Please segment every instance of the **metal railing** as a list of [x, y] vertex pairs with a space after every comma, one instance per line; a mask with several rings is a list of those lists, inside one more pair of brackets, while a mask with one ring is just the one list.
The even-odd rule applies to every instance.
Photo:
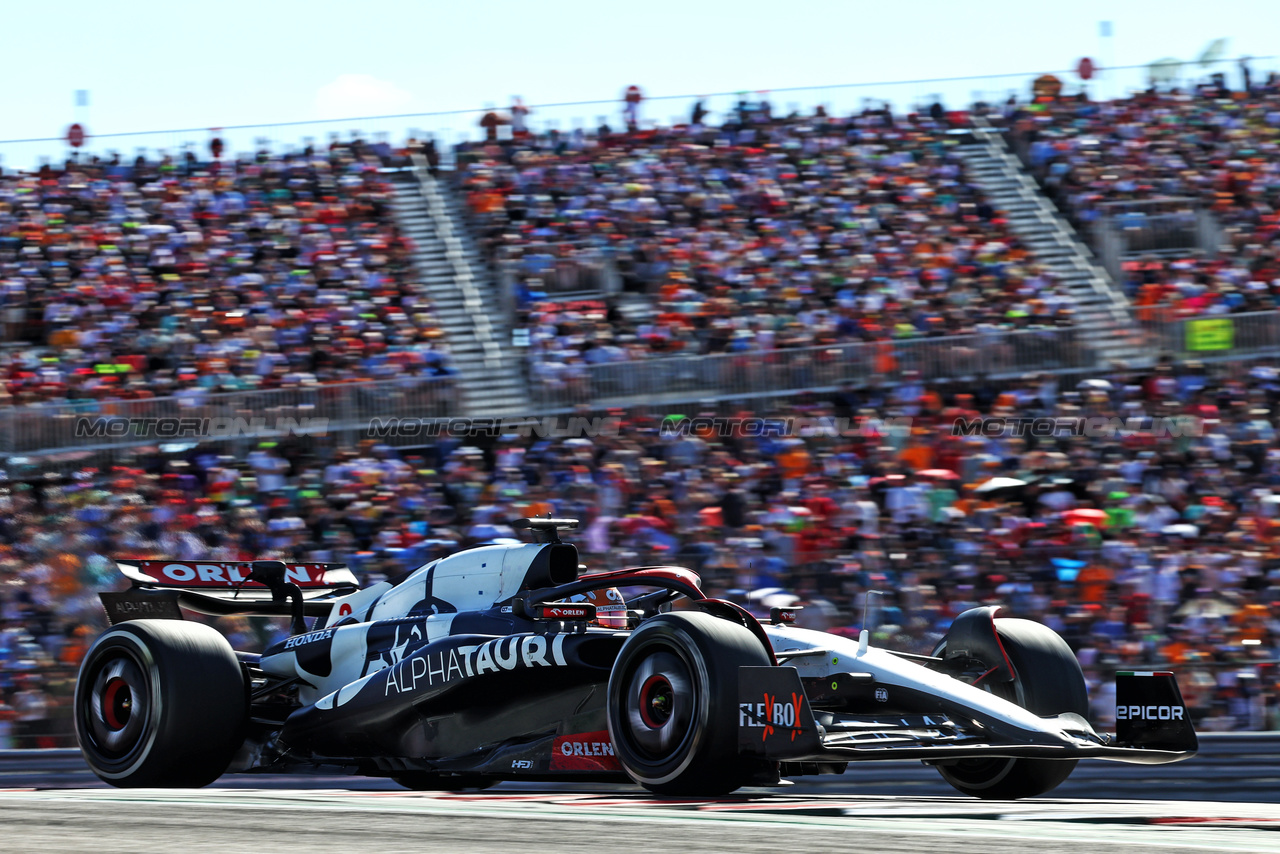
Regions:
[[608, 257], [602, 250], [592, 247], [573, 248], [565, 255], [559, 245], [539, 244], [524, 245], [521, 252], [498, 259], [498, 266], [504, 287], [520, 288], [553, 299], [560, 295], [589, 293], [603, 295], [617, 290], [617, 276]]
[[[800, 393], [873, 383], [938, 382], [978, 377], [1011, 377], [1033, 372], [1080, 374], [1107, 368], [1079, 327], [1015, 330], [786, 349], [665, 357], [594, 364], [535, 363], [530, 367], [531, 416], [594, 408], [734, 401], [764, 401]], [[215, 394], [192, 392], [169, 398], [105, 401], [63, 401], [0, 409], [0, 456], [24, 456], [178, 443], [256, 439], [292, 435], [368, 434], [376, 419], [429, 419], [456, 416], [459, 390], [453, 377], [408, 377], [399, 379]], [[1213, 362], [1251, 358], [1280, 358], [1280, 311], [1180, 317], [1173, 306], [1141, 306], [1134, 309], [1135, 324], [1106, 330], [1109, 337], [1128, 336], [1150, 365], [1162, 357]]]
[[924, 382], [982, 375], [995, 377], [1017, 375], [1032, 371], [1065, 371], [1092, 368], [1097, 362], [1097, 354], [1084, 344], [1077, 328], [1048, 328], [834, 345], [787, 349], [668, 357], [594, 364], [534, 365], [531, 394], [537, 406], [548, 411], [567, 410], [583, 405], [606, 406], [661, 404], [703, 400], [763, 398], [805, 390], [832, 389], [852, 384], [901, 381], [912, 371]]
[[539, 411], [566, 411], [581, 406], [672, 405], [687, 402], [763, 400], [807, 391], [826, 391], [849, 385], [903, 382], [911, 371], [921, 381], [934, 382], [986, 376], [998, 379], [1034, 372], [1065, 374], [1109, 369], [1091, 340], [1126, 338], [1143, 354], [1132, 366], [1154, 365], [1160, 358], [1207, 361], [1280, 357], [1280, 311], [1217, 315], [1181, 316], [1173, 306], [1135, 307], [1135, 323], [1090, 330], [1076, 327], [1014, 330], [764, 351], [664, 357], [594, 364], [534, 364], [531, 368], [531, 396]]
[[1179, 359], [1193, 359], [1201, 361], [1218, 361], [1248, 357], [1263, 357], [1280, 356], [1280, 311], [1271, 311], [1216, 315], [1180, 316], [1172, 305], [1134, 307], [1135, 323], [1141, 337], [1140, 342], [1145, 349]]
[[366, 431], [373, 419], [445, 417], [456, 413], [457, 391], [453, 377], [407, 377], [398, 379], [211, 394], [193, 393], [170, 397], [136, 400], [53, 402], [0, 410], [0, 456], [33, 456], [68, 451], [87, 451], [201, 442], [266, 439], [290, 435], [316, 436]]
[[1092, 245], [1099, 254], [1104, 266], [1117, 282], [1124, 282], [1122, 266], [1124, 261], [1140, 256], [1154, 255], [1158, 256], [1194, 254], [1213, 255], [1216, 251], [1220, 229], [1213, 214], [1195, 199], [1170, 197], [1141, 200], [1128, 200], [1103, 203], [1098, 206], [1102, 216], [1092, 222]]
[[1099, 205], [1105, 222], [1122, 233], [1124, 254], [1191, 250], [1200, 248], [1196, 216], [1199, 205], [1195, 199], [1170, 197], [1141, 200], [1107, 202]]

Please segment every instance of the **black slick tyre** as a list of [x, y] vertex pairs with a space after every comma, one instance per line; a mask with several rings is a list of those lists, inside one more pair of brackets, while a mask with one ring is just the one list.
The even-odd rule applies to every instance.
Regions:
[[620, 762], [633, 781], [658, 794], [706, 796], [725, 794], [747, 784], [768, 768], [760, 760], [740, 757], [737, 746], [737, 674], [739, 666], [769, 666], [770, 659], [760, 640], [743, 626], [701, 612], [663, 613], [643, 622], [628, 638], [615, 661], [608, 684], [607, 715], [610, 737]]
[[120, 623], [99, 636], [86, 655], [77, 682], [74, 703], [75, 730], [83, 754], [92, 771], [104, 781], [118, 787], [201, 787], [216, 780], [227, 768], [242, 741], [247, 715], [246, 681], [231, 645], [216, 630], [203, 624], [174, 620], [140, 620]]
[[[1021, 706], [1036, 715], [1045, 716], [1071, 712], [1088, 717], [1087, 687], [1082, 670], [1072, 650], [1058, 634], [1042, 624], [1022, 619], [997, 619], [994, 626], [1016, 674], [1014, 682], [995, 683], [989, 687], [994, 693]], [[984, 758], [963, 760], [937, 767], [943, 778], [961, 793], [984, 799], [1014, 799], [1037, 796], [1051, 791], [1067, 779], [1076, 765], [1077, 761], [1031, 758]], [[945, 638], [936, 654], [945, 649]]]

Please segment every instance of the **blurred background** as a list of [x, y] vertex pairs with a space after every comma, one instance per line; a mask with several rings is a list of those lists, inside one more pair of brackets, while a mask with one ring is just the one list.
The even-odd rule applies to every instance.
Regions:
[[[988, 603], [1048, 624], [1067, 637], [1090, 678], [1096, 722], [1111, 725], [1115, 670], [1172, 665], [1202, 730], [1276, 730], [1280, 647], [1280, 379], [1279, 58], [1268, 53], [1279, 14], [1271, 4], [1235, 4], [1220, 34], [1189, 4], [1080, 4], [1066, 11], [995, 3], [980, 11], [922, 3], [907, 17], [851, 4], [811, 4], [800, 19], [761, 4], [653, 5], [624, 15], [584, 5], [356, 10], [332, 3], [215, 9], [143, 5], [113, 17], [73, 4], [55, 26], [34, 10], [15, 10], [11, 67], [22, 70], [0, 117], [0, 748], [68, 746], [76, 664], [106, 621], [95, 594], [124, 586], [112, 558], [347, 561], [364, 582], [395, 577], [443, 553], [513, 535], [510, 519], [544, 513], [581, 518], [580, 549], [592, 569], [673, 562], [697, 569], [708, 591], [756, 609], [803, 602], [802, 623], [927, 653], [962, 609]], [[286, 630], [278, 621], [219, 619], [237, 649], [259, 650]]]

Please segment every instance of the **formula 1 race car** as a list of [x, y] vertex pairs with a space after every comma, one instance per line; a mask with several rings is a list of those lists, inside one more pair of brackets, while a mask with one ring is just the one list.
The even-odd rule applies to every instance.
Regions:
[[[717, 795], [802, 774], [841, 773], [850, 761], [914, 758], [932, 765], [959, 791], [982, 798], [1018, 798], [1046, 793], [1066, 779], [1080, 757], [1160, 764], [1193, 756], [1198, 742], [1172, 673], [1134, 672], [1117, 674], [1117, 734], [1097, 734], [1087, 721], [1086, 683], [1067, 643], [1038, 622], [999, 618], [993, 606], [961, 613], [931, 656], [898, 653], [870, 646], [865, 630], [858, 640], [797, 628], [792, 613], [775, 609], [766, 625], [735, 603], [704, 596], [695, 572], [677, 567], [643, 567], [581, 576], [577, 550], [558, 536], [577, 521], [540, 518], [513, 523], [534, 533], [537, 543], [479, 546], [426, 564], [397, 581], [360, 588], [344, 565], [121, 560], [118, 567], [133, 583], [128, 591], [101, 594], [113, 626], [94, 642], [82, 665], [75, 696], [75, 725], [83, 753], [97, 776], [116, 786], [202, 786], [229, 772], [291, 773], [313, 770], [388, 777], [412, 789], [483, 788], [503, 780], [632, 781], [663, 794]], [[213, 627], [182, 619], [182, 608], [212, 614], [290, 616], [293, 634], [259, 654], [236, 652]]]

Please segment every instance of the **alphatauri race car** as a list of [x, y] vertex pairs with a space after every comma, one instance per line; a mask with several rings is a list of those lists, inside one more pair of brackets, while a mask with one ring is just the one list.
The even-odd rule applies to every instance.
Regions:
[[[1151, 764], [1192, 757], [1198, 741], [1172, 673], [1130, 672], [1117, 674], [1117, 733], [1099, 734], [1087, 721], [1086, 681], [1067, 643], [1041, 623], [998, 617], [996, 607], [979, 607], [960, 614], [931, 656], [873, 648], [865, 631], [858, 640], [795, 627], [794, 613], [775, 608], [764, 623], [736, 603], [704, 596], [696, 573], [679, 567], [641, 567], [583, 575], [576, 548], [558, 535], [576, 520], [517, 519], [538, 542], [474, 547], [431, 562], [397, 580], [364, 587], [343, 565], [118, 560], [132, 587], [102, 595], [112, 626], [89, 648], [78, 679], [74, 704], [76, 733], [88, 764], [101, 779], [116, 786], [200, 787], [229, 772], [320, 772], [386, 777], [414, 790], [483, 788], [500, 781], [632, 781], [661, 794], [709, 796], [805, 774], [841, 773], [850, 761], [919, 759], [962, 793], [984, 798], [1019, 798], [1046, 793], [1065, 780], [1081, 757]], [[209, 625], [183, 619], [183, 609], [211, 615], [248, 614], [291, 618], [291, 635], [260, 654], [237, 651]]]

